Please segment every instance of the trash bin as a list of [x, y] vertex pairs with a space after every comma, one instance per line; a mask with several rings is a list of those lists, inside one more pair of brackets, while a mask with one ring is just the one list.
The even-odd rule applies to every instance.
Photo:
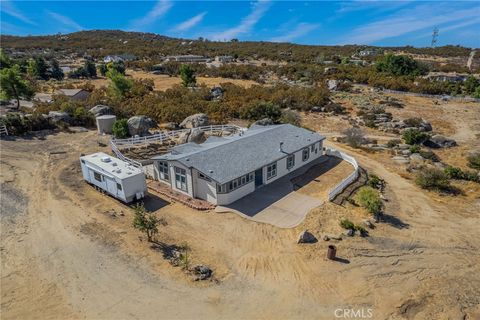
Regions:
[[327, 254], [327, 258], [330, 260], [334, 260], [336, 256], [336, 247], [333, 245], [329, 245], [328, 247]]

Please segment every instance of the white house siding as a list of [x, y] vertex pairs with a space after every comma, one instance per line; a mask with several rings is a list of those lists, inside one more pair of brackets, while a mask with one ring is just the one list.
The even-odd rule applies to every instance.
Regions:
[[246, 184], [239, 188], [229, 193], [221, 194], [217, 194], [217, 205], [224, 205], [229, 204], [255, 191], [255, 185], [254, 180], [247, 184]]
[[192, 173], [193, 185], [195, 186], [194, 191], [195, 198], [203, 199], [213, 204], [217, 204], [217, 199], [216, 184], [213, 180], [209, 181], [198, 177], [198, 173], [199, 173], [196, 169], [192, 169]]
[[[289, 169], [286, 168], [287, 156], [277, 161], [277, 175], [267, 180], [267, 172], [266, 165], [263, 171], [263, 178], [264, 184], [268, 184], [278, 179], [311, 162], [318, 158], [322, 155], [323, 151], [322, 149], [323, 145], [323, 141], [314, 144], [314, 150], [312, 153], [310, 146], [309, 145], [310, 151], [310, 155], [307, 161], [304, 162], [302, 159], [302, 155], [303, 149], [300, 150], [294, 153], [295, 157], [295, 162], [293, 167]], [[314, 152], [317, 150], [317, 153]]]
[[[169, 161], [170, 182], [173, 190], [186, 194], [193, 198], [194, 197], [193, 190], [193, 183], [191, 171], [189, 168], [183, 165], [180, 162], [176, 161]], [[175, 181], [175, 167], [181, 168], [186, 170], [187, 191], [181, 190], [182, 189], [177, 189]]]

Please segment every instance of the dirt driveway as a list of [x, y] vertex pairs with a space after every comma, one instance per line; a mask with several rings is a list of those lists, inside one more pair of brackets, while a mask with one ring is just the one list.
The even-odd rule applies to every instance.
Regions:
[[303, 221], [310, 210], [323, 204], [327, 199], [328, 191], [345, 177], [352, 172], [353, 168], [346, 162], [333, 157], [323, 157], [313, 163], [307, 168], [302, 168], [265, 186], [227, 206], [218, 206], [215, 211], [219, 213], [226, 212], [233, 212], [243, 217], [257, 222], [266, 223], [281, 228], [292, 228], [298, 225]]

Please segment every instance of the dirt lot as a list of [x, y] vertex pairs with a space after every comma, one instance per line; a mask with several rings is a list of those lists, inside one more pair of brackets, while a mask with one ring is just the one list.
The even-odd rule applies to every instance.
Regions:
[[[163, 91], [168, 89], [176, 85], [180, 85], [181, 81], [180, 77], [173, 77], [166, 75], [157, 75], [150, 73], [142, 71], [127, 70], [126, 75], [131, 77], [135, 79], [150, 79], [154, 81], [155, 90]], [[223, 83], [229, 82], [240, 86], [249, 87], [258, 83], [254, 81], [250, 80], [231, 79], [216, 77], [197, 77], [197, 83], [200, 85], [205, 85], [209, 87], [217, 86]], [[99, 79], [87, 80], [97, 88], [108, 86], [109, 80], [106, 78], [97, 78]], [[85, 82], [76, 80], [74, 82], [78, 84]]]
[[[322, 240], [323, 235], [340, 233], [339, 218], [347, 217], [357, 223], [367, 216], [364, 211], [349, 206], [343, 207], [328, 203], [312, 211], [301, 225], [293, 229], [282, 229], [246, 220], [234, 214], [195, 211], [181, 205], [154, 198], [147, 201], [147, 207], [166, 220], [167, 225], [161, 227], [157, 245], [148, 244], [131, 226], [132, 210], [115, 200], [99, 193], [82, 181], [78, 159], [80, 154], [100, 150], [95, 132], [63, 133], [1, 142], [1, 303], [2, 319], [120, 319], [333, 319], [337, 308], [372, 309], [374, 319], [478, 319], [480, 315], [480, 273], [480, 235], [478, 231], [480, 206], [480, 186], [472, 183], [459, 185], [466, 194], [458, 196], [441, 196], [417, 188], [386, 155], [347, 149], [366, 168], [387, 181], [386, 219], [371, 231], [368, 238], [354, 237], [335, 242], [340, 259], [335, 262], [324, 259], [328, 243]], [[439, 118], [450, 119], [452, 133], [461, 145], [451, 152], [478, 144], [477, 109], [470, 113], [468, 105], [446, 104]], [[163, 256], [165, 248], [187, 242], [192, 249], [192, 262], [210, 265], [214, 271], [215, 281], [195, 282], [178, 268], [171, 266]], [[303, 229], [309, 229], [320, 241], [309, 245], [296, 245], [296, 238]], [[471, 115], [463, 121], [444, 115], [464, 112]], [[313, 122], [322, 133], [322, 122]], [[402, 110], [407, 113], [413, 105]]]

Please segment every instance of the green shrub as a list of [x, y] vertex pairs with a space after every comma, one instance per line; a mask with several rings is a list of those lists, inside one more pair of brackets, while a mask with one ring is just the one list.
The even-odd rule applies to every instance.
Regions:
[[347, 219], [342, 219], [340, 222], [340, 226], [345, 229], [349, 229], [354, 230], [355, 228], [355, 227], [354, 223]]
[[368, 235], [368, 231], [363, 227], [359, 225], [355, 225], [355, 230], [359, 232], [362, 237], [366, 236]]
[[480, 153], [474, 153], [467, 156], [468, 166], [472, 168], [480, 170]]
[[113, 125], [112, 130], [113, 136], [120, 139], [127, 138], [129, 135], [127, 120], [128, 119], [119, 119], [121, 120], [116, 120], [114, 124]]
[[0, 123], [5, 124], [10, 135], [21, 135], [32, 131], [36, 131], [50, 129], [54, 129], [55, 125], [48, 119], [39, 114], [34, 114], [27, 116], [23, 116], [17, 113], [9, 113], [0, 119]]
[[402, 137], [404, 140], [406, 144], [412, 145], [419, 144], [423, 142], [429, 138], [428, 134], [417, 129], [409, 129], [404, 132]]
[[453, 179], [463, 179], [463, 172], [461, 169], [461, 168], [451, 166], [447, 166], [444, 170], [444, 172], [447, 176], [448, 178]]
[[384, 206], [382, 200], [380, 199], [379, 192], [373, 188], [368, 186], [366, 186], [359, 189], [354, 198], [357, 204], [367, 209], [371, 214], [377, 214], [381, 212]]
[[373, 188], [378, 188], [378, 187], [381, 183], [381, 179], [379, 177], [374, 174], [370, 174], [368, 178], [368, 180], [367, 185]]
[[412, 153], [419, 153], [421, 151], [421, 147], [418, 145], [414, 145], [410, 147], [409, 150]]
[[440, 191], [447, 191], [451, 188], [448, 178], [447, 174], [443, 171], [439, 169], [435, 168], [424, 168], [419, 170], [416, 176], [415, 180], [416, 184], [425, 189]]
[[300, 126], [301, 120], [301, 118], [298, 112], [294, 110], [286, 109], [287, 110], [282, 110], [280, 121], [282, 123], [288, 123], [296, 126]]

